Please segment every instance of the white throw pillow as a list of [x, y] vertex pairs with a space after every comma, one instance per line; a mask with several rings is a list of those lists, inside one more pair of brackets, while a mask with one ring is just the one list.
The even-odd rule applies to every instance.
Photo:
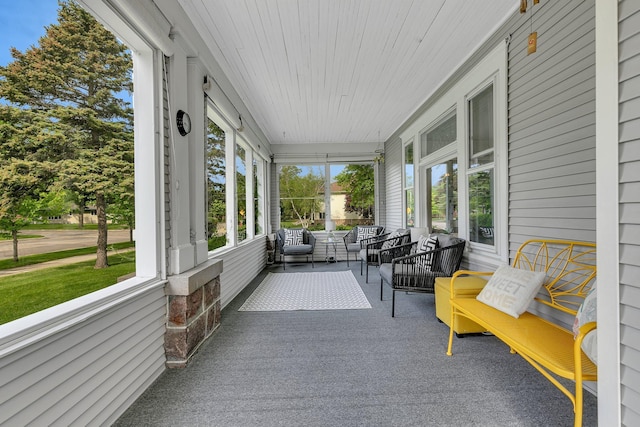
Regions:
[[[595, 285], [594, 284], [576, 313], [573, 327], [574, 339], [578, 336], [580, 327], [587, 323], [597, 321], [597, 297]], [[597, 329], [589, 332], [584, 337], [581, 347], [584, 352], [594, 364], [597, 364]]]
[[381, 247], [381, 249], [388, 249], [393, 247], [399, 245], [401, 240], [402, 236], [404, 236], [404, 233], [399, 231], [394, 231], [389, 234], [385, 240]]
[[503, 265], [498, 268], [477, 297], [478, 300], [505, 313], [517, 318], [527, 309], [543, 283], [546, 276], [545, 272], [535, 272], [527, 270], [518, 269], [507, 265]]
[[303, 244], [303, 229], [285, 229], [285, 239], [284, 246], [294, 246]]
[[357, 243], [358, 243], [362, 240], [377, 236], [377, 229], [373, 227], [358, 227], [357, 231], [356, 242]]
[[[431, 251], [438, 247], [438, 240], [437, 236], [421, 236], [417, 244], [417, 248], [416, 253], [419, 253]], [[428, 271], [431, 271], [434, 255], [433, 253], [423, 257], [418, 257], [418, 266]]]

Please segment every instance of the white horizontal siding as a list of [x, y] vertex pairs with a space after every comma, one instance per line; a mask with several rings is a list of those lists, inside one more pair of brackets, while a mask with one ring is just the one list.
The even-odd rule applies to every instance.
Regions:
[[[105, 308], [95, 313], [88, 313], [65, 319], [67, 326], [50, 333], [43, 330], [45, 338], [32, 340], [29, 336], [18, 340], [3, 348], [0, 354], [0, 370], [3, 374], [0, 390], [0, 425], [74, 425], [107, 424], [115, 420], [164, 369], [164, 330], [166, 315], [166, 301], [161, 283], [141, 288], [140, 292], [129, 292], [130, 296], [104, 301]], [[108, 289], [100, 293], [107, 295], [112, 291]]]
[[266, 264], [266, 239], [259, 238], [254, 240], [244, 242], [238, 246], [214, 257], [223, 261], [223, 271], [220, 277], [221, 285], [221, 306], [223, 308], [237, 296], [264, 268]]
[[620, 340], [621, 412], [623, 425], [640, 425], [640, 285], [637, 279], [640, 275], [640, 3], [632, 0], [624, 0], [619, 3], [619, 146], [620, 160], [619, 167], [620, 185], [619, 189], [620, 235], [620, 271]]
[[380, 224], [385, 226], [387, 231], [391, 231], [403, 227], [403, 213], [404, 209], [403, 202], [402, 172], [403, 168], [402, 159], [403, 147], [402, 142], [399, 138], [395, 138], [387, 143], [384, 166], [385, 172], [385, 199], [383, 202], [383, 208], [385, 212], [385, 224]]
[[[565, 2], [546, 2], [532, 15], [521, 16], [513, 31], [509, 49], [508, 75], [509, 189], [509, 238], [511, 255], [524, 240], [532, 238], [554, 238], [594, 241], [596, 224], [595, 171], [595, 18], [594, 1], [574, 1]], [[537, 53], [526, 55], [527, 37], [532, 30], [539, 32]]]

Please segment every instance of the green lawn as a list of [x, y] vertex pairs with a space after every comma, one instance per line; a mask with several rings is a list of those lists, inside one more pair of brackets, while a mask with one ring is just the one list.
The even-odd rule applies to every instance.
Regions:
[[[0, 270], [2, 270], [45, 262], [60, 259], [81, 255], [95, 254], [98, 247], [91, 247], [68, 250], [54, 252], [20, 257], [17, 263], [10, 259], [6, 259], [0, 260]], [[132, 242], [123, 242], [108, 245], [109, 250], [113, 249], [117, 250], [131, 248], [136, 244]]]
[[130, 260], [135, 256], [131, 253], [125, 257], [121, 255], [113, 255], [109, 257], [110, 268], [94, 270], [95, 261], [90, 261], [9, 276], [0, 279], [0, 325], [44, 309], [109, 286], [116, 283], [117, 278], [135, 271], [135, 261]]
[[[84, 224], [82, 228], [77, 225], [79, 224], [67, 224], [47, 223], [45, 224], [31, 224], [24, 227], [21, 231], [28, 230], [58, 230], [62, 229], [67, 230], [98, 230], [98, 224]], [[117, 229], [125, 229], [129, 228], [125, 225], [115, 224], [109, 224], [108, 227], [110, 230]]]
[[[31, 234], [19, 234], [19, 239], [38, 238], [42, 237], [41, 235]], [[10, 233], [0, 232], [0, 240], [12, 240], [12, 237]]]

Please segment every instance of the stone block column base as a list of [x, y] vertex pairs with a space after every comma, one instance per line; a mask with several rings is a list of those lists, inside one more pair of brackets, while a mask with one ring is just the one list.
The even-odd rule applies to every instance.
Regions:
[[170, 276], [165, 291], [167, 298], [167, 320], [164, 345], [166, 357], [166, 367], [171, 368], [184, 368], [203, 342], [219, 327], [221, 315], [220, 288], [220, 275], [222, 271], [222, 260], [209, 260], [208, 261], [186, 272]]

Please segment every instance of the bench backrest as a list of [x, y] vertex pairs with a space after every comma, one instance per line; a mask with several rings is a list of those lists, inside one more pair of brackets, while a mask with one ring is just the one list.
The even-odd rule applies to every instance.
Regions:
[[574, 315], [594, 283], [596, 276], [596, 247], [595, 243], [571, 241], [535, 239], [524, 242], [518, 250], [513, 262], [513, 267], [535, 271], [544, 271], [547, 275], [541, 292], [536, 299], [538, 302], [567, 313]]

